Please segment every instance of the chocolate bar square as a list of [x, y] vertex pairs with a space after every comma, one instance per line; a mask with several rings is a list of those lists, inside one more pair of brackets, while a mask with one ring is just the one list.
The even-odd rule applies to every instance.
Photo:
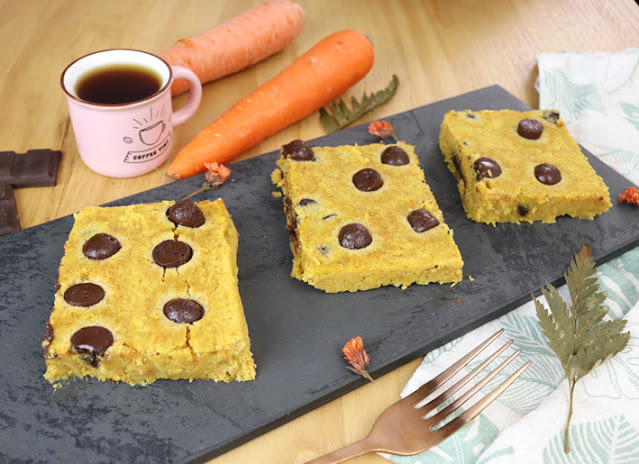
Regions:
[[21, 229], [18, 217], [18, 214], [15, 199], [11, 185], [4, 183], [0, 183], [0, 236], [8, 234], [17, 231]]
[[0, 182], [10, 184], [15, 188], [34, 187], [52, 186], [56, 184], [59, 165], [61, 160], [61, 152], [48, 149], [36, 149], [30, 150], [23, 154], [18, 154], [12, 151], [6, 151], [0, 152]]

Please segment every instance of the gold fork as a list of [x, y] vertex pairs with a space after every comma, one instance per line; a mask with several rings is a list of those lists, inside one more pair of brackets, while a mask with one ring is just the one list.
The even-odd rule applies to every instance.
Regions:
[[432, 429], [473, 396], [509, 364], [522, 350], [518, 350], [489, 374], [457, 399], [440, 411], [429, 415], [478, 374], [511, 345], [512, 341], [506, 343], [471, 372], [424, 406], [417, 406], [464, 367], [504, 332], [502, 328], [454, 364], [449, 368], [408, 396], [392, 405], [380, 414], [368, 435], [363, 439], [308, 462], [307, 464], [336, 464], [370, 452], [383, 452], [398, 455], [413, 455], [427, 450], [441, 442], [472, 420], [516, 380], [532, 362], [528, 361], [506, 380], [468, 409], [446, 424], [436, 429]]

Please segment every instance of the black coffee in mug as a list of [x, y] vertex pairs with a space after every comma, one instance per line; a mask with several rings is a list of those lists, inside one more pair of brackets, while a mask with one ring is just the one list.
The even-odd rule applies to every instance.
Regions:
[[100, 104], [125, 104], [145, 99], [160, 90], [162, 83], [161, 77], [152, 70], [135, 64], [113, 64], [90, 71], [78, 80], [75, 90], [79, 99], [89, 102]]

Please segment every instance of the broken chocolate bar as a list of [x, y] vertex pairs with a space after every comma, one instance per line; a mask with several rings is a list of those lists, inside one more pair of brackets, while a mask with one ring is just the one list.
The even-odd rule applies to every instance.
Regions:
[[0, 183], [0, 236], [5, 235], [20, 230], [20, 227], [15, 199], [11, 185], [4, 183]]
[[56, 184], [58, 170], [61, 158], [61, 152], [48, 149], [36, 149], [30, 150], [23, 154], [18, 154], [12, 151], [4, 151], [0, 152], [0, 183], [10, 184], [13, 188], [34, 187], [52, 186]]

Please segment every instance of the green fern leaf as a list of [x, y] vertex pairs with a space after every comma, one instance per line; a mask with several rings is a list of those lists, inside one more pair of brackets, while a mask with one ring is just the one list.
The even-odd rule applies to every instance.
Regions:
[[595, 276], [596, 270], [590, 247], [583, 246], [575, 256], [564, 276], [568, 287], [571, 300], [570, 310], [553, 285], [547, 284], [542, 290], [550, 311], [546, 310], [544, 305], [533, 297], [540, 326], [548, 341], [548, 345], [558, 357], [569, 382], [570, 406], [565, 432], [565, 453], [570, 451], [568, 436], [572, 411], [574, 387], [577, 381], [588, 374], [595, 368], [624, 349], [629, 341], [630, 333], [624, 331], [626, 320], [615, 320], [603, 321], [609, 309], [604, 303], [607, 296], [606, 292], [599, 292], [599, 283]]
[[399, 80], [397, 76], [393, 75], [391, 81], [386, 88], [369, 95], [364, 92], [360, 103], [355, 97], [351, 98], [351, 109], [349, 109], [346, 103], [340, 98], [325, 107], [320, 109], [320, 122], [326, 131], [329, 133], [335, 132], [346, 127], [368, 112], [373, 110], [387, 102], [395, 95], [399, 85]]

